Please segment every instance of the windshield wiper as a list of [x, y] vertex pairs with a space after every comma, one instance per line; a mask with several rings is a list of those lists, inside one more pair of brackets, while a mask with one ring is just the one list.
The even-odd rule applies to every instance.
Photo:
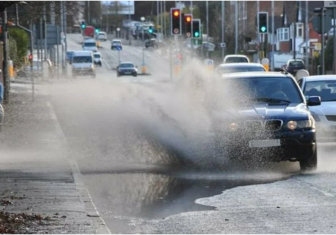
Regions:
[[264, 97], [266, 98], [256, 98], [252, 100], [263, 102], [270, 103], [285, 103], [287, 104], [292, 103], [288, 100], [278, 99], [272, 98], [268, 98]]

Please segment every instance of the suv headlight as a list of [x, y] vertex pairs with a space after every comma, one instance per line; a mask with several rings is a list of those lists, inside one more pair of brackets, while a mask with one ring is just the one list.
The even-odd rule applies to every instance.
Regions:
[[292, 120], [287, 122], [287, 127], [291, 130], [299, 129], [310, 128], [315, 128], [315, 121], [313, 117], [311, 115], [308, 120], [304, 120], [294, 121]]

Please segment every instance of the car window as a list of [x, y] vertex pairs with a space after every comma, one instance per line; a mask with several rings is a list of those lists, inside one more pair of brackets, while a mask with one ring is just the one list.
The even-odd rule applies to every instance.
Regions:
[[120, 67], [121, 68], [134, 67], [134, 65], [130, 63], [123, 63], [125, 64], [120, 64], [119, 68]]
[[235, 63], [248, 62], [248, 60], [246, 58], [242, 57], [229, 57], [227, 58], [226, 58], [225, 62], [228, 63]]
[[92, 63], [92, 57], [90, 56], [77, 56], [73, 57], [73, 63]]
[[290, 61], [289, 64], [290, 67], [304, 67], [304, 65], [302, 61]]
[[101, 57], [100, 54], [94, 54], [94, 58], [100, 58]]
[[321, 97], [321, 101], [336, 101], [336, 80], [332, 81], [322, 81], [306, 82], [303, 92], [305, 96], [319, 96]]
[[220, 65], [217, 69], [217, 72], [221, 74], [229, 73], [244, 72], [254, 72], [267, 71], [262, 67], [257, 67], [259, 66], [251, 67], [253, 66], [245, 67], [241, 66], [233, 67], [235, 66], [229, 67], [220, 67]]
[[299, 89], [295, 83], [291, 78], [287, 77], [272, 77], [268, 78], [262, 77], [254, 77], [252, 78], [239, 78], [231, 79], [229, 84], [234, 92], [234, 99], [243, 100], [241, 101], [247, 100], [255, 102], [268, 102], [286, 101], [289, 103], [302, 103], [303, 99], [300, 93]]
[[84, 46], [87, 47], [95, 47], [96, 45], [96, 43], [92, 42], [88, 42], [84, 43]]

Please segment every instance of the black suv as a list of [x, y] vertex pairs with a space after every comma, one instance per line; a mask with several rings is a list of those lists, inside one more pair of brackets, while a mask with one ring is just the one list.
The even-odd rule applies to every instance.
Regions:
[[289, 73], [290, 73], [294, 76], [296, 75], [297, 71], [301, 70], [302, 69], [306, 69], [303, 61], [301, 60], [289, 60], [286, 65], [285, 68], [285, 70]]
[[214, 134], [216, 142], [228, 157], [236, 160], [238, 159], [258, 161], [268, 160], [277, 161], [299, 161], [301, 170], [314, 170], [317, 166], [317, 151], [315, 121], [310, 112], [308, 106], [320, 105], [321, 102], [320, 97], [316, 96], [309, 97], [307, 102], [295, 80], [291, 75], [279, 73], [268, 73], [256, 72], [254, 73], [246, 73], [226, 74], [221, 77], [216, 85], [216, 89], [222, 94], [225, 92], [224, 102], [216, 103], [221, 105], [212, 107], [213, 117], [212, 121]]

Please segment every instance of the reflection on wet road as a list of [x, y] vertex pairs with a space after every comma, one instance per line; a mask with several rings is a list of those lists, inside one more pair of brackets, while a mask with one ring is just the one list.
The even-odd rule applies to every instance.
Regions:
[[293, 167], [284, 174], [283, 169], [278, 171], [273, 169], [270, 171], [261, 169], [240, 172], [227, 170], [223, 172], [206, 172], [189, 170], [165, 168], [123, 168], [119, 166], [118, 168], [101, 171], [88, 171], [82, 173], [98, 209], [109, 227], [113, 233], [125, 233], [136, 232], [129, 226], [130, 220], [157, 219], [184, 212], [197, 211], [214, 210], [215, 208], [194, 203], [196, 199], [213, 196], [220, 194], [225, 190], [240, 186], [269, 183], [286, 179], [299, 171]]

